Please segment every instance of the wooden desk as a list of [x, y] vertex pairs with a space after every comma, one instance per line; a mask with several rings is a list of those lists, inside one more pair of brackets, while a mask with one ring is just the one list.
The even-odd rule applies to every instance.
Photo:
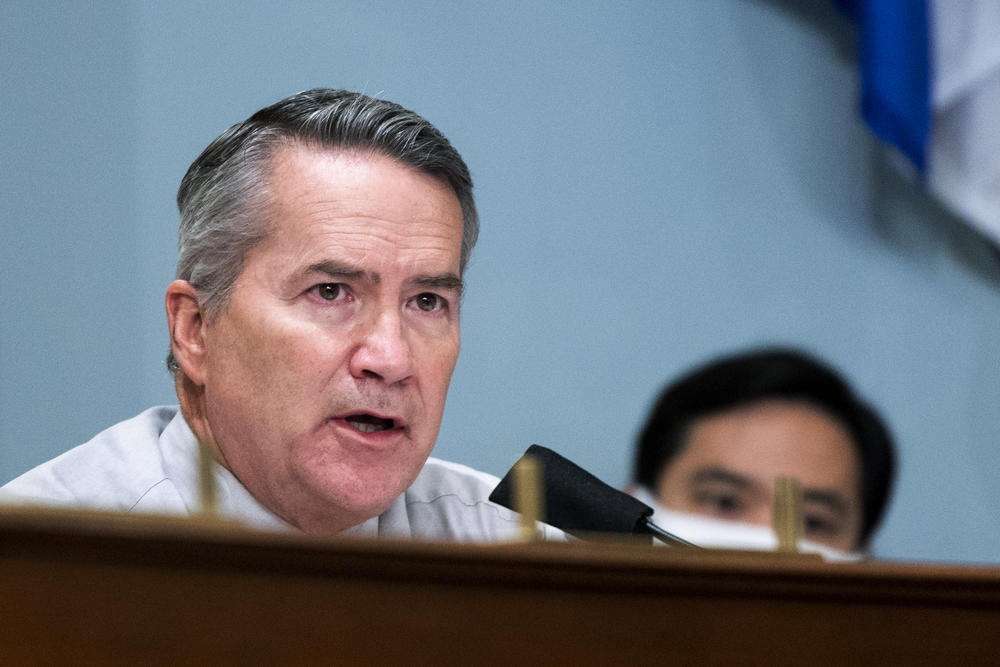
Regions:
[[1000, 658], [1000, 569], [889, 564], [834, 564], [769, 554], [691, 552], [662, 548], [574, 543], [484, 546], [318, 539], [253, 532], [180, 520], [3, 511], [0, 515], [0, 664], [5, 665], [202, 665], [617, 664], [735, 665], [832, 664], [995, 664]]

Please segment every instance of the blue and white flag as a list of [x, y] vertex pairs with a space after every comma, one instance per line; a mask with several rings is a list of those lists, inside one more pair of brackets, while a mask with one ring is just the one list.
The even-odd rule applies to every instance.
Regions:
[[987, 235], [995, 243], [1000, 243], [1000, 3], [996, 0], [834, 0], [835, 4], [858, 24], [863, 117], [878, 137], [899, 150], [923, 177], [927, 188], [951, 210]]

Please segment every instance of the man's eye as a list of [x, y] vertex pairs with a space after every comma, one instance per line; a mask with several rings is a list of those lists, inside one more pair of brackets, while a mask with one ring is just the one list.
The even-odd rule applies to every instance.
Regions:
[[427, 312], [431, 312], [442, 309], [444, 307], [445, 303], [444, 299], [437, 295], [432, 293], [423, 293], [415, 296], [415, 304], [418, 309]]
[[339, 283], [325, 283], [323, 284], [317, 285], [313, 288], [316, 293], [322, 300], [333, 301], [343, 298], [344, 294], [343, 286]]
[[825, 517], [805, 514], [804, 519], [804, 530], [807, 536], [816, 536], [829, 537], [836, 536], [839, 531], [838, 525], [833, 521]]
[[740, 513], [743, 509], [743, 504], [741, 499], [737, 495], [729, 494], [709, 494], [700, 494], [696, 500], [698, 505], [712, 513], [713, 515], [723, 517], [732, 516]]

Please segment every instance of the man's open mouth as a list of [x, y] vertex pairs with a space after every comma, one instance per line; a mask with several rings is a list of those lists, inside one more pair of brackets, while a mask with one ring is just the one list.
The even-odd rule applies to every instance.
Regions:
[[348, 424], [361, 433], [372, 433], [392, 429], [395, 425], [394, 420], [382, 418], [368, 414], [359, 414], [346, 417], [345, 420]]

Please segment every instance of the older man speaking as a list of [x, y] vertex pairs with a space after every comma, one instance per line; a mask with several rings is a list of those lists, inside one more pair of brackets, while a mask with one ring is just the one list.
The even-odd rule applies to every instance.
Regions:
[[4, 492], [33, 501], [136, 512], [187, 513], [199, 509], [197, 450], [200, 443], [212, 453], [219, 509], [224, 514], [261, 528], [293, 527], [308, 533], [410, 536], [440, 539], [492, 539], [512, 535], [517, 517], [486, 499], [496, 480], [487, 474], [429, 457], [437, 436], [450, 380], [459, 353], [462, 276], [479, 229], [468, 168], [447, 139], [423, 118], [393, 103], [343, 91], [317, 88], [282, 100], [222, 133], [191, 165], [179, 188], [180, 231], [177, 278], [165, 291], [171, 350], [166, 364], [173, 374], [180, 407], [154, 407], [8, 483]]

